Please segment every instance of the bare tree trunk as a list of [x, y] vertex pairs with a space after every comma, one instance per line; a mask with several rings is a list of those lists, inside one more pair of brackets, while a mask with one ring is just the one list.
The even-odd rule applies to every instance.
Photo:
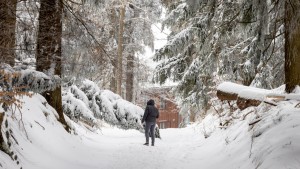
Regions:
[[[113, 67], [113, 75], [111, 76], [110, 83], [110, 90], [114, 92], [115, 93], [117, 93], [116, 76], [117, 78], [117, 57], [114, 57], [112, 65]], [[110, 15], [110, 20], [115, 27], [117, 27], [118, 22], [117, 19], [115, 8], [113, 6], [113, 9], [112, 7], [108, 13], [110, 14], [109, 17]], [[112, 37], [116, 37], [117, 31], [112, 30], [111, 32], [110, 30], [110, 38]]]
[[300, 1], [298, 0], [289, 0], [285, 2], [285, 74], [286, 92], [290, 93], [291, 92], [295, 89], [296, 85], [300, 85]]
[[133, 100], [133, 95], [134, 91], [133, 93], [134, 83], [134, 67], [135, 69], [134, 62], [134, 53], [133, 51], [131, 55], [130, 53], [127, 57], [127, 61], [126, 78], [126, 100], [130, 102], [134, 101]]
[[[62, 54], [61, 50], [62, 28], [62, 14], [63, 4], [62, 0], [40, 0], [41, 8], [40, 6], [39, 21], [39, 27], [37, 41], [37, 55], [36, 53], [37, 60], [36, 62], [37, 66], [37, 70], [40, 71], [46, 72], [46, 74], [53, 74], [57, 75], [61, 77], [61, 60]], [[48, 91], [43, 94], [46, 99], [51, 106], [56, 110], [59, 115], [59, 120], [64, 126], [67, 131], [69, 128], [65, 120], [63, 112], [62, 105], [61, 87], [58, 87], [52, 91]]]
[[123, 41], [124, 27], [125, 11], [125, 7], [123, 4], [120, 9], [119, 27], [118, 40], [118, 56], [117, 69], [118, 73], [116, 74], [119, 75], [115, 78], [117, 78], [117, 95], [118, 93], [121, 97], [122, 95], [122, 88], [121, 90], [122, 84], [123, 66]]
[[[129, 53], [127, 56], [126, 76], [126, 100], [130, 102], [133, 102], [134, 100], [134, 70], [136, 66], [135, 63], [135, 51], [131, 46], [128, 51]], [[134, 30], [133, 20], [128, 22], [129, 35], [127, 39], [128, 42], [126, 43], [130, 44], [135, 45], [136, 41], [135, 40], [131, 35], [133, 34]], [[139, 11], [133, 6], [130, 7], [134, 10], [134, 13], [133, 18], [135, 18], [139, 17]]]
[[111, 91], [114, 91], [112, 92], [117, 93], [117, 86], [116, 82], [117, 72], [117, 65], [116, 67], [117, 58], [116, 58], [112, 61], [114, 62], [113, 67], [113, 76], [111, 77], [110, 86]]
[[0, 0], [0, 58], [1, 62], [3, 62], [9, 64], [9, 65], [14, 66], [15, 52], [15, 38], [16, 18], [16, 14], [17, 0]]

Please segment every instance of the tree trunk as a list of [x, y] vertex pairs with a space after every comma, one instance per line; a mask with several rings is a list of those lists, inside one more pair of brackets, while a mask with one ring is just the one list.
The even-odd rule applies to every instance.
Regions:
[[[41, 0], [40, 3], [39, 23], [39, 27], [37, 41], [37, 51], [36, 58], [37, 70], [52, 75], [52, 74], [57, 75], [61, 77], [61, 57], [62, 53], [61, 50], [62, 28], [62, 13], [63, 5], [62, 0]], [[52, 91], [46, 91], [43, 95], [51, 106], [56, 110], [59, 116], [59, 120], [64, 126], [67, 131], [69, 129], [66, 123], [62, 109], [61, 87], [57, 87]]]
[[[116, 76], [117, 78], [117, 59], [118, 61], [117, 57], [114, 57], [112, 65], [113, 73], [112, 77], [111, 75], [110, 84], [110, 90], [114, 92], [115, 93], [117, 93]], [[108, 11], [110, 17], [110, 21], [111, 21], [114, 27], [117, 27], [118, 23], [116, 13], [114, 6], [113, 8], [111, 8], [109, 12]], [[115, 30], [111, 30], [110, 33], [110, 38], [112, 37], [116, 37], [117, 31]]]
[[225, 100], [230, 101], [237, 100], [238, 96], [238, 94], [236, 93], [231, 93], [227, 92], [229, 93], [219, 90], [217, 90], [217, 94], [216, 94], [219, 99], [223, 101]]
[[16, 18], [16, 14], [17, 0], [0, 0], [0, 57], [1, 63], [3, 62], [9, 64], [9, 65], [14, 66], [15, 52], [15, 38]]
[[127, 61], [126, 78], [126, 100], [130, 102], [134, 101], [133, 100], [133, 95], [134, 91], [133, 93], [134, 79], [134, 67], [135, 69], [134, 62], [134, 51], [133, 53], [128, 55], [127, 57]]
[[124, 27], [125, 11], [125, 7], [123, 4], [120, 9], [119, 27], [118, 40], [118, 52], [117, 73], [118, 71], [117, 75], [119, 75], [115, 78], [117, 78], [117, 95], [118, 93], [121, 97], [122, 95], [122, 88], [121, 90], [122, 84], [123, 66], [123, 41]]
[[9, 153], [7, 144], [6, 144], [3, 136], [2, 131], [4, 131], [3, 127], [2, 129], [3, 125], [5, 113], [4, 112], [0, 112], [0, 150], [4, 152], [9, 155], [10, 155]]
[[[130, 102], [132, 102], [134, 101], [134, 97], [133, 97], [135, 92], [134, 91], [134, 70], [136, 66], [135, 63], [135, 50], [131, 47], [129, 47], [127, 58], [126, 75], [126, 100]], [[136, 43], [136, 40], [131, 36], [134, 32], [134, 23], [131, 19], [128, 23], [129, 27], [129, 36], [127, 36], [127, 43], [133, 45], [137, 44]], [[130, 7], [134, 10], [134, 13], [133, 18], [138, 18], [139, 16], [139, 10], [132, 6]]]
[[290, 0], [285, 2], [285, 74], [286, 92], [291, 93], [295, 89], [296, 85], [300, 85], [300, 1], [298, 0]]
[[113, 65], [113, 74], [111, 78], [110, 85], [111, 92], [112, 91], [115, 93], [117, 93], [117, 84], [116, 80], [117, 74], [117, 65], [116, 67], [117, 58], [116, 58], [112, 61], [114, 62]]

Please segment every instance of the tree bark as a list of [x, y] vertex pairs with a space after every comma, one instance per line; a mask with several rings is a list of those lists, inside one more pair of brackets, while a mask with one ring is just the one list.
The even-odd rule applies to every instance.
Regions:
[[[39, 21], [39, 28], [38, 32], [37, 43], [36, 66], [38, 71], [41, 71], [51, 75], [53, 74], [61, 77], [61, 60], [62, 54], [61, 50], [62, 28], [62, 14], [63, 4], [62, 0], [41, 0], [40, 2], [41, 8], [40, 6]], [[64, 126], [68, 132], [69, 128], [65, 120], [63, 112], [62, 105], [61, 87], [57, 87], [52, 91], [48, 91], [42, 94], [51, 106], [56, 110], [59, 116], [59, 120]]]
[[134, 101], [133, 100], [133, 95], [134, 91], [133, 93], [134, 81], [134, 52], [133, 52], [129, 54], [127, 58], [127, 62], [126, 77], [126, 100], [130, 102]]
[[[128, 52], [127, 57], [126, 76], [126, 100], [130, 102], [133, 102], [134, 100], [134, 70], [136, 66], [135, 63], [135, 50], [131, 47], [130, 46]], [[134, 24], [132, 20], [131, 20], [128, 22], [129, 36], [127, 36], [127, 43], [131, 45], [135, 45], [137, 43], [135, 39], [131, 36], [134, 32]], [[131, 7], [134, 11], [133, 19], [134, 18], [138, 18], [139, 16], [139, 10], [133, 6]]]
[[237, 100], [237, 107], [241, 110], [243, 110], [251, 106], [255, 106], [255, 107], [261, 104], [261, 102], [262, 101], [253, 99], [238, 97]]
[[112, 61], [114, 62], [113, 65], [113, 74], [111, 78], [110, 85], [111, 92], [112, 91], [115, 93], [117, 93], [117, 84], [116, 80], [117, 74], [117, 66], [116, 65], [117, 59], [116, 58]]
[[223, 91], [217, 90], [217, 96], [220, 100], [224, 101], [225, 100], [232, 101], [233, 100], [237, 100], [238, 94], [236, 93], [227, 93]]
[[119, 28], [118, 39], [118, 59], [117, 66], [118, 64], [117, 73], [117, 95], [118, 93], [121, 97], [122, 95], [122, 84], [123, 66], [123, 43], [124, 27], [125, 11], [125, 7], [123, 4], [120, 8]]
[[0, 0], [0, 58], [1, 62], [7, 63], [13, 67], [14, 66], [15, 52], [15, 38], [16, 18], [16, 14], [17, 0]]
[[217, 90], [217, 97], [222, 101], [232, 101], [236, 100], [237, 101], [236, 103], [238, 108], [242, 110], [243, 110], [248, 107], [253, 106], [258, 106], [261, 102], [262, 101], [252, 98], [244, 98], [238, 95], [238, 93], [228, 93], [223, 91]]
[[2, 128], [4, 120], [5, 113], [4, 112], [0, 112], [0, 150], [8, 154], [10, 153], [7, 151], [7, 144], [5, 142], [4, 138], [2, 134], [3, 128]]
[[294, 90], [297, 85], [300, 85], [300, 1], [298, 0], [288, 0], [290, 1], [285, 1], [285, 74], [286, 92], [290, 93]]
[[[113, 60], [112, 67], [113, 75], [111, 76], [110, 83], [110, 87], [111, 91], [114, 91], [112, 92], [117, 93], [117, 86], [116, 82], [117, 72], [117, 62], [118, 58], [116, 57], [115, 56]], [[114, 27], [117, 27], [118, 23], [116, 13], [114, 6], [113, 8], [111, 8], [109, 12], [108, 11], [110, 17], [110, 21], [111, 21]], [[116, 37], [117, 31], [113, 30], [111, 30], [110, 33], [110, 38], [112, 37]]]

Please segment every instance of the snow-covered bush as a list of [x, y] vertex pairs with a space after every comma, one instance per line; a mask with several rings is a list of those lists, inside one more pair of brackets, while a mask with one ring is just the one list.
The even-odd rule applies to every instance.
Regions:
[[63, 94], [63, 103], [64, 113], [72, 119], [75, 120], [84, 120], [90, 124], [95, 124], [96, 119], [100, 119], [112, 125], [115, 125], [125, 129], [135, 129], [142, 130], [141, 120], [143, 113], [143, 109], [123, 99], [118, 95], [108, 90], [100, 90], [98, 86], [93, 82], [88, 80], [84, 80], [82, 86], [78, 87], [74, 85], [65, 90]]
[[84, 92], [79, 89], [78, 88], [78, 87], [74, 85], [70, 87], [70, 91], [74, 96], [76, 98], [84, 102], [84, 104], [88, 105], [89, 103], [89, 101], [87, 97]]
[[115, 113], [114, 102], [117, 99], [121, 99], [121, 97], [118, 98], [114, 97], [114, 95], [119, 96], [111, 92], [109, 94], [105, 95], [105, 91], [101, 92], [103, 93], [98, 93], [95, 95], [94, 96], [92, 102], [93, 102], [92, 106], [93, 110], [97, 110], [97, 116], [102, 119], [112, 124], [118, 124], [118, 120]]
[[96, 119], [93, 114], [87, 106], [82, 100], [75, 98], [77, 97], [70, 92], [65, 92], [62, 98], [63, 102], [63, 109], [64, 113], [68, 116], [73, 120], [76, 121], [80, 119], [86, 122], [92, 126], [96, 124]]
[[99, 92], [100, 90], [98, 86], [93, 82], [89, 80], [84, 80], [82, 86], [81, 85], [80, 90], [84, 92], [88, 98], [90, 100], [91, 100], [95, 93]]
[[17, 68], [13, 68], [7, 64], [1, 63], [0, 66], [0, 104], [5, 110], [12, 105], [21, 106], [21, 103], [17, 96], [29, 96], [32, 94], [29, 92], [41, 93], [45, 91], [51, 90], [57, 87], [60, 83], [60, 78], [57, 76], [49, 76], [41, 72], [36, 71], [28, 69], [24, 70], [21, 70]]
[[[14, 87], [17, 87], [21, 89], [19, 90], [26, 91], [32, 91], [37, 93], [41, 93], [45, 91], [52, 90], [61, 84], [61, 80], [58, 75], [50, 76], [38, 71], [28, 69], [24, 70], [17, 70], [13, 68], [7, 64], [0, 64], [0, 72], [1, 70], [0, 79], [1, 79], [0, 84], [0, 88], [4, 86], [9, 90]], [[9, 78], [5, 78], [5, 76], [7, 77]]]

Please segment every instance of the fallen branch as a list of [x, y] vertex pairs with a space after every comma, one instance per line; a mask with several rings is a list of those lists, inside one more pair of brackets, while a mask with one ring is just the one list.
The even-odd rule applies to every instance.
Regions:
[[248, 124], [250, 125], [249, 126], [253, 125], [262, 120], [262, 118], [257, 118], [259, 119], [256, 119]]
[[222, 128], [226, 129], [229, 127], [227, 126], [218, 126], [218, 128], [221, 128], [224, 129]]
[[277, 106], [277, 104], [273, 103], [273, 102], [268, 100], [264, 100], [263, 102], [270, 105], [275, 106]]
[[253, 111], [254, 110], [250, 111], [244, 115], [243, 116], [243, 120], [245, 120], [246, 116], [253, 112]]
[[46, 128], [39, 123], [40, 122], [35, 121], [37, 124], [43, 128], [44, 131], [45, 129]]
[[10, 135], [13, 140], [14, 140], [17, 145], [19, 145], [18, 141], [16, 139], [11, 132], [11, 135]]

